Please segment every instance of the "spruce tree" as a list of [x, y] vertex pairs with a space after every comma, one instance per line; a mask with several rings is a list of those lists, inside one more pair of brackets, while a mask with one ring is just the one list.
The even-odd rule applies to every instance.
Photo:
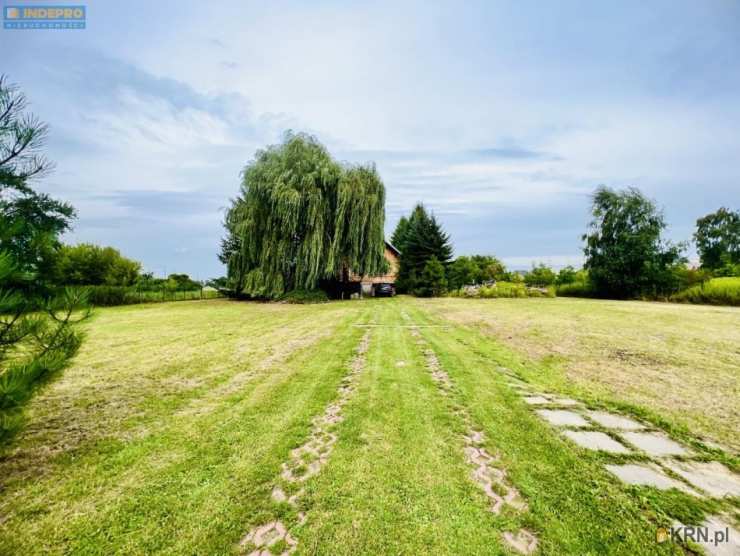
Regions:
[[401, 261], [397, 285], [399, 290], [411, 292], [416, 290], [423, 273], [426, 264], [433, 256], [445, 268], [452, 256], [452, 250], [449, 240], [449, 236], [445, 233], [435, 217], [427, 212], [422, 203], [417, 204], [408, 220], [408, 229], [405, 236], [404, 249], [401, 249]]

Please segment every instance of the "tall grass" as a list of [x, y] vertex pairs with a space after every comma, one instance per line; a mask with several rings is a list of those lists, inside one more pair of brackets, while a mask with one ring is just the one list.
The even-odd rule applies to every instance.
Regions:
[[689, 288], [671, 296], [669, 301], [689, 303], [723, 305], [740, 306], [740, 277], [726, 277], [722, 278], [715, 278], [701, 284]]

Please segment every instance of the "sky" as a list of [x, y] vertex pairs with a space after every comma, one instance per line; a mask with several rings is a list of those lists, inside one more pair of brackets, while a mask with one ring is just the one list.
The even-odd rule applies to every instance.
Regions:
[[582, 236], [588, 224], [590, 196], [597, 186], [638, 187], [664, 210], [669, 240], [690, 241], [697, 218], [722, 206], [740, 206], [740, 2], [732, 0], [631, 2], [553, 1], [384, 2], [108, 1], [88, 1], [85, 30], [0, 30], [0, 71], [26, 91], [32, 111], [51, 126], [46, 152], [57, 169], [34, 186], [75, 205], [79, 216], [65, 241], [112, 245], [157, 275], [183, 271], [200, 280], [225, 274], [217, 259], [224, 209], [239, 190], [240, 173], [259, 148], [279, 142], [287, 129], [315, 134], [340, 161], [375, 163], [387, 189], [386, 232], [389, 237], [398, 219], [420, 201], [433, 211], [451, 237], [455, 254], [493, 254], [512, 268], [527, 268], [537, 261], [559, 266], [582, 263]]

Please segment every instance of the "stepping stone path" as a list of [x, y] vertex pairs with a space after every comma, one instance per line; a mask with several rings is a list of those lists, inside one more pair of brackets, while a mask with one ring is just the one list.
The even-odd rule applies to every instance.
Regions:
[[544, 409], [536, 411], [538, 415], [552, 424], [558, 426], [586, 427], [590, 424], [580, 415], [571, 411], [563, 410], [555, 410]]
[[[299, 485], [318, 473], [327, 462], [337, 438], [332, 429], [343, 420], [342, 410], [354, 393], [358, 376], [365, 367], [366, 353], [369, 345], [370, 333], [368, 330], [361, 340], [350, 366], [350, 371], [344, 378], [338, 390], [338, 399], [326, 407], [324, 414], [313, 419], [313, 424], [309, 440], [301, 446], [291, 451], [289, 461], [282, 464], [282, 470], [278, 483], [273, 489], [271, 497], [275, 503], [287, 503], [295, 507], [304, 491], [300, 489], [290, 496], [286, 492], [295, 490], [295, 485]], [[291, 554], [296, 550], [297, 542], [290, 534], [287, 527], [281, 521], [274, 521], [254, 528], [240, 541], [240, 546], [244, 551], [253, 548], [249, 556], [274, 556], [276, 550], [283, 556]], [[298, 525], [304, 524], [307, 518], [304, 512], [298, 512]]]
[[586, 414], [589, 419], [606, 428], [622, 430], [643, 430], [645, 427], [639, 423], [626, 417], [603, 411], [587, 411]]
[[714, 497], [740, 497], [740, 478], [721, 463], [717, 462], [688, 462], [674, 461], [664, 463], [669, 469], [690, 483], [695, 485], [709, 494]]
[[673, 488], [677, 489], [692, 495], [697, 495], [697, 493], [682, 483], [669, 477], [656, 466], [651, 464], [647, 465], [639, 464], [626, 464], [624, 465], [606, 465], [606, 468], [624, 482], [631, 485], [650, 486], [662, 490], [667, 490]]
[[[562, 434], [581, 447], [592, 450], [622, 455], [621, 461], [633, 454], [651, 458], [647, 464], [643, 461], [605, 465], [606, 469], [626, 484], [652, 487], [661, 490], [675, 489], [696, 497], [728, 498], [740, 497], [740, 476], [719, 462], [706, 462], [686, 460], [694, 455], [691, 450], [671, 439], [663, 433], [624, 415], [609, 412], [583, 409], [578, 401], [537, 392], [508, 369], [498, 369], [507, 376], [507, 384], [521, 395], [525, 403], [532, 406], [538, 416], [557, 428]], [[732, 525], [732, 519], [719, 516], [710, 516], [701, 525], [709, 529], [710, 542], [697, 542], [709, 556], [740, 555], [740, 533]], [[729, 540], [715, 545], [712, 541], [715, 530], [722, 534], [729, 532]], [[525, 544], [527, 540], [510, 537], [506, 540], [511, 546], [520, 541]], [[673, 526], [684, 527], [677, 521]]]
[[[506, 506], [517, 512], [527, 511], [527, 505], [517, 489], [508, 482], [506, 472], [500, 465], [497, 458], [489, 453], [483, 446], [485, 442], [485, 436], [474, 423], [468, 411], [459, 407], [454, 411], [466, 426], [466, 433], [463, 437], [465, 444], [464, 451], [467, 462], [473, 467], [472, 478], [480, 487], [491, 502], [490, 511], [495, 514], [500, 514]], [[429, 345], [421, 336], [417, 328], [412, 328], [411, 333], [417, 340], [417, 344], [423, 347], [427, 366], [442, 395], [450, 398], [453, 394], [454, 387], [449, 376], [442, 368], [436, 355]], [[515, 533], [503, 532], [504, 543], [521, 554], [529, 555], [533, 553], [538, 545], [537, 537], [531, 532], [525, 529], [521, 529]]]
[[598, 450], [616, 454], [625, 454], [630, 452], [627, 448], [603, 432], [595, 431], [576, 431], [566, 430], [563, 434], [580, 446], [592, 450]]
[[625, 432], [622, 436], [629, 442], [646, 453], [651, 456], [667, 456], [678, 455], [680, 456], [689, 455], [688, 450], [661, 434], [646, 432]]

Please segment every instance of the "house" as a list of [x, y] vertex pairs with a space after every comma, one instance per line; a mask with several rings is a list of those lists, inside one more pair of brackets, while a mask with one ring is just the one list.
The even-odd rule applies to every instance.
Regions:
[[385, 258], [388, 263], [388, 270], [386, 274], [375, 276], [360, 276], [350, 271], [345, 277], [346, 283], [348, 286], [347, 291], [351, 293], [358, 293], [362, 296], [374, 296], [376, 284], [395, 284], [398, 273], [400, 261], [400, 251], [388, 241], [385, 241], [385, 247], [384, 254]]

